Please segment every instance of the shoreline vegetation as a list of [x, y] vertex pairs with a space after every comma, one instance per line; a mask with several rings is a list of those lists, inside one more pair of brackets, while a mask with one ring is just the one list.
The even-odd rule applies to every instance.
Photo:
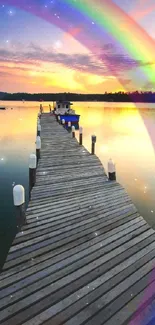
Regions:
[[0, 100], [7, 101], [40, 101], [38, 102], [45, 101], [55, 101], [59, 100], [72, 101], [77, 102], [75, 101], [84, 102], [84, 101], [89, 102], [95, 101], [102, 102], [130, 102], [155, 103], [155, 92], [148, 91], [146, 92], [140, 92], [136, 91], [134, 92], [120, 92], [110, 93], [106, 92], [102, 94], [91, 94], [69, 93], [18, 93], [14, 93], [0, 92]]

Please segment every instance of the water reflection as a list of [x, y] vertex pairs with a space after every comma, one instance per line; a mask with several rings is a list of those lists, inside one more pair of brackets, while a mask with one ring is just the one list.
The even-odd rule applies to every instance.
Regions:
[[[0, 266], [4, 258], [7, 251], [16, 232], [16, 222], [14, 214], [13, 202], [12, 195], [13, 184], [21, 184], [25, 187], [26, 191], [26, 204], [28, 200], [28, 161], [30, 153], [34, 152], [35, 148], [36, 124], [36, 118], [38, 110], [38, 106], [29, 108], [29, 103], [23, 106], [19, 106], [19, 103], [13, 103], [9, 102], [11, 103], [7, 103], [7, 111], [0, 111], [1, 128], [0, 139], [0, 248]], [[10, 107], [14, 107], [13, 111]]]
[[[126, 189], [132, 198], [140, 213], [151, 225], [155, 224], [155, 195], [155, 158], [154, 149], [150, 140], [150, 133], [154, 145], [155, 143], [155, 136], [154, 132], [155, 124], [155, 105], [150, 104], [146, 105], [142, 104], [138, 105], [142, 108], [141, 115], [133, 104], [115, 103], [74, 103], [74, 108], [77, 113], [81, 114], [80, 124], [83, 128], [84, 136], [84, 145], [90, 150], [91, 138], [92, 133], [97, 136], [96, 153], [107, 170], [107, 162], [110, 157], [116, 162], [117, 179]], [[26, 200], [28, 197], [28, 163], [29, 155], [35, 151], [36, 126], [36, 120], [39, 107], [39, 103], [29, 102], [22, 103], [18, 102], [1, 102], [0, 105], [7, 105], [7, 111], [0, 111], [1, 128], [0, 137], [0, 239], [0, 247], [5, 248], [0, 250], [0, 260], [4, 259], [7, 250], [16, 231], [16, 224], [14, 214], [12, 198], [12, 190], [13, 184], [20, 184], [24, 186], [26, 190]], [[49, 103], [43, 103], [43, 107], [48, 111]], [[149, 134], [147, 133], [146, 125], [149, 130]]]
[[[129, 107], [125, 107], [126, 104], [115, 103], [102, 103], [84, 104], [78, 104], [78, 113], [81, 114], [81, 124], [84, 129], [84, 145], [90, 150], [91, 137], [90, 139], [91, 134], [95, 134], [97, 137], [96, 153], [99, 157], [107, 172], [107, 163], [109, 158], [113, 158], [116, 164], [117, 175], [117, 179], [126, 189], [136, 205], [139, 211], [152, 226], [155, 222], [154, 214], [155, 208], [155, 201], [154, 197], [155, 187], [155, 157], [154, 148], [150, 139], [150, 135], [153, 142], [154, 143], [155, 134], [153, 132], [155, 125], [155, 105], [149, 104], [147, 105], [153, 109], [148, 111], [144, 104], [138, 105], [143, 109], [139, 112], [132, 104], [127, 104]], [[120, 107], [120, 105], [124, 105], [124, 107]]]

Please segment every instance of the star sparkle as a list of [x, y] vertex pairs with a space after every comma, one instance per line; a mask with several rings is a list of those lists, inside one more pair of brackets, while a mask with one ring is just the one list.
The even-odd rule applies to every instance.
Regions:
[[10, 16], [11, 17], [15, 15], [15, 10], [11, 9], [7, 11], [8, 16]]

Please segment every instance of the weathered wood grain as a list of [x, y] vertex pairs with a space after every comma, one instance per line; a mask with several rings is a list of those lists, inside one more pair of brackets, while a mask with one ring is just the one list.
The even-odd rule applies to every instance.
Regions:
[[[138, 212], [124, 188], [119, 183], [108, 181], [102, 162], [82, 146], [60, 125], [56, 121], [54, 117], [47, 114], [42, 114], [41, 121], [42, 129], [41, 133], [42, 143], [41, 156], [37, 170], [37, 178], [26, 213], [27, 223], [17, 235], [12, 244], [0, 278], [0, 324], [5, 325], [89, 325], [114, 324], [127, 325], [135, 312], [140, 299], [144, 293], [145, 289], [155, 282], [155, 275], [151, 278], [151, 273], [155, 263], [155, 233]], [[154, 294], [150, 293], [150, 300], [146, 301], [144, 311], [149, 311], [154, 305]], [[143, 312], [141, 308], [134, 317], [138, 320]], [[149, 312], [148, 322], [154, 319]], [[149, 325], [145, 319], [145, 325]]]

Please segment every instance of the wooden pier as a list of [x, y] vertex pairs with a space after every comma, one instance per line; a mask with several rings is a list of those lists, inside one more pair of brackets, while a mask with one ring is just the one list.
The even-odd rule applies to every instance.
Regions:
[[152, 311], [155, 305], [155, 275], [153, 271], [155, 260], [155, 233], [140, 215], [123, 187], [115, 181], [109, 181], [100, 160], [96, 156], [91, 154], [56, 121], [54, 117], [49, 114], [42, 114], [41, 121], [41, 139], [42, 143], [41, 156], [38, 164], [36, 183], [31, 192], [31, 199], [26, 213], [27, 223], [17, 235], [11, 247], [0, 278], [0, 324], [7, 325], [97, 325], [123, 325], [128, 324], [140, 325], [139, 320], [143, 320], [142, 325], [153, 324], [149, 323], [154, 315]]

